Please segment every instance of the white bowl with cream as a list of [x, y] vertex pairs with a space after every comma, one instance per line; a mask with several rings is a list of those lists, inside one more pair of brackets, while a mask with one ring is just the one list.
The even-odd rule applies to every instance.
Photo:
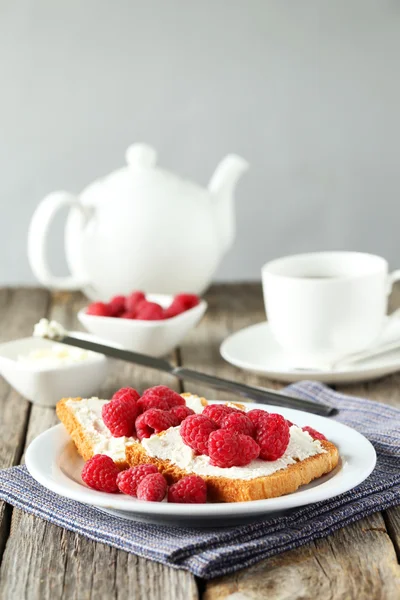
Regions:
[[97, 393], [107, 374], [108, 359], [103, 355], [59, 344], [51, 340], [35, 337], [28, 337], [5, 343], [0, 345], [0, 374], [23, 396], [34, 403], [46, 406], [54, 406], [63, 397], [91, 397]]

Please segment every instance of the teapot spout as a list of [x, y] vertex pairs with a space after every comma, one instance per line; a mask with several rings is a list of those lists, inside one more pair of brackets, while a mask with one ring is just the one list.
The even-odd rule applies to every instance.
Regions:
[[233, 242], [235, 234], [235, 219], [233, 199], [234, 190], [241, 175], [247, 170], [249, 165], [244, 159], [237, 155], [232, 154], [225, 157], [217, 167], [210, 181], [208, 188], [213, 197], [213, 207], [217, 229], [220, 237], [222, 253], [227, 251]]

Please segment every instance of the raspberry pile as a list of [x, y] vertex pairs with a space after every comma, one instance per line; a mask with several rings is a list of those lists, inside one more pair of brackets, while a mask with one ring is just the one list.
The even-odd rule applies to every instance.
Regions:
[[120, 492], [143, 501], [160, 502], [167, 496], [168, 502], [181, 503], [205, 503], [207, 499], [207, 488], [206, 483], [200, 476], [192, 475], [184, 477], [168, 488], [166, 478], [160, 473], [154, 464], [145, 464], [119, 471], [112, 459], [105, 455], [95, 455], [85, 463], [81, 475], [82, 479], [89, 487], [98, 491], [113, 493]]
[[268, 413], [267, 411], [256, 409], [246, 413], [236, 408], [225, 405], [215, 404], [208, 404], [201, 415], [190, 416], [183, 420], [180, 427], [180, 433], [184, 443], [197, 453], [209, 456], [211, 465], [224, 468], [245, 466], [257, 458], [268, 461], [276, 460], [283, 455], [288, 445], [290, 436], [289, 429], [289, 424], [282, 415]]
[[[142, 396], [132, 387], [120, 388], [102, 408], [102, 417], [112, 436], [146, 438], [178, 425], [183, 442], [197, 454], [208, 456], [211, 465], [223, 468], [246, 466], [257, 458], [267, 461], [274, 461], [283, 456], [289, 443], [291, 422], [280, 415], [257, 409], [246, 412], [231, 406], [216, 404], [208, 404], [200, 415], [187, 407], [182, 396], [165, 386], [156, 386], [145, 390]], [[168, 501], [194, 503], [206, 501], [206, 485], [203, 479], [196, 475], [190, 475], [168, 487], [166, 479], [158, 471], [154, 464], [145, 464], [120, 472], [110, 457], [103, 455], [96, 455], [85, 464], [82, 473], [82, 479], [91, 488], [109, 493], [121, 492], [143, 500], [156, 502], [164, 500], [168, 492]], [[326, 440], [325, 436], [311, 427], [307, 426], [302, 428], [315, 440]]]
[[164, 308], [157, 303], [147, 300], [145, 294], [141, 291], [135, 291], [127, 296], [119, 295], [112, 298], [108, 303], [100, 302], [91, 303], [86, 310], [86, 314], [96, 316], [120, 318], [135, 320], [162, 320], [174, 317], [198, 305], [200, 301], [197, 295], [184, 293], [176, 295], [168, 308]]
[[111, 399], [102, 409], [102, 419], [113, 437], [136, 437], [140, 439], [147, 438], [154, 434], [178, 425], [189, 416], [194, 415], [194, 411], [187, 407], [184, 398], [174, 391], [165, 386], [160, 385], [147, 389], [142, 396], [134, 389], [129, 387], [122, 388], [114, 393]]

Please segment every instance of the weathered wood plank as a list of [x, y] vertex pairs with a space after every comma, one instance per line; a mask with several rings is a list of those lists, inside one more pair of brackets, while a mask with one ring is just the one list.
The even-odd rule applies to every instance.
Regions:
[[287, 553], [273, 557], [254, 566], [227, 577], [212, 581], [207, 586], [203, 600], [259, 600], [267, 598], [277, 600], [299, 600], [323, 598], [325, 600], [398, 600], [400, 585], [400, 568], [391, 542], [386, 532], [385, 525], [379, 513], [337, 532], [329, 537]]
[[[1, 572], [1, 578], [4, 600], [24, 599], [41, 600], [64, 598], [81, 600], [94, 598], [121, 599], [136, 598], [141, 599], [190, 600], [198, 597], [195, 578], [185, 571], [178, 571], [95, 542], [50, 524], [18, 510], [13, 510], [11, 534], [6, 547]], [[109, 375], [100, 396], [107, 397], [122, 385], [134, 385], [141, 389], [160, 383], [176, 386], [176, 380], [116, 361], [112, 361]], [[79, 328], [76, 319], [76, 312], [84, 302], [83, 296], [62, 293], [54, 296], [49, 316], [58, 320], [69, 328]], [[27, 444], [40, 433], [58, 421], [53, 409], [33, 406], [27, 434]]]
[[[24, 290], [0, 289], [0, 343], [10, 340], [31, 335], [33, 327], [37, 320], [45, 314], [48, 306], [48, 294], [43, 290]], [[12, 466], [18, 463], [22, 452], [30, 409], [30, 403], [19, 396], [8, 384], [4, 379], [0, 377], [0, 469]], [[0, 561], [8, 536], [10, 511], [4, 502], [0, 502]]]
[[[395, 407], [400, 408], [400, 374], [397, 373], [391, 376], [375, 381], [353, 385], [343, 386], [339, 389], [344, 393], [367, 398], [373, 400], [385, 403]], [[385, 524], [386, 530], [393, 544], [397, 557], [399, 563], [400, 561], [400, 506], [396, 506], [384, 511], [383, 516]], [[391, 306], [392, 310], [399, 308], [400, 304], [400, 286], [396, 286], [391, 298]]]
[[[30, 335], [37, 320], [47, 311], [48, 297], [46, 293], [40, 290], [33, 290], [29, 292], [6, 290], [0, 290], [0, 321], [1, 325], [0, 340], [2, 342]], [[17, 463], [22, 451], [30, 404], [16, 393], [2, 377], [0, 383], [0, 437], [1, 441], [0, 450], [0, 469]]]
[[[275, 599], [318, 598], [399, 598], [400, 574], [394, 546], [388, 535], [382, 515], [376, 514], [326, 538], [292, 552], [282, 554], [260, 563], [252, 568], [207, 584], [204, 597], [208, 600], [233, 599], [238, 600], [271, 598]], [[202, 368], [207, 372], [257, 385], [281, 387], [280, 385], [236, 369], [224, 362], [219, 353], [219, 347], [224, 338], [231, 333], [265, 318], [260, 285], [235, 286], [216, 286], [210, 290], [208, 296], [210, 307], [206, 318], [197, 329], [193, 331], [181, 347], [181, 358], [183, 366]], [[389, 383], [377, 392], [379, 399], [389, 401], [397, 396], [395, 377]], [[213, 390], [202, 388], [202, 393], [210, 398], [222, 397]], [[375, 389], [376, 384], [371, 384], [371, 391]]]
[[161, 600], [165, 599], [190, 600], [198, 598], [195, 579], [184, 571], [178, 571], [95, 542], [91, 541], [19, 511], [14, 511], [11, 534], [6, 549], [3, 565], [1, 596], [2, 600], [39, 600], [74, 599], [78, 600], [103, 598], [109, 600], [116, 598], [120, 600], [135, 598]]

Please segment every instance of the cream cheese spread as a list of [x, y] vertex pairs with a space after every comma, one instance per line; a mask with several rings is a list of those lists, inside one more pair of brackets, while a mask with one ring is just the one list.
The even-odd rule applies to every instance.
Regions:
[[85, 435], [90, 439], [95, 454], [105, 454], [111, 457], [115, 461], [120, 461], [125, 459], [125, 447], [127, 442], [134, 441], [135, 438], [123, 437], [113, 437], [104, 423], [101, 413], [103, 406], [110, 401], [94, 397], [89, 399], [82, 399], [81, 401], [67, 400], [66, 405], [73, 413], [77, 420], [85, 431]]
[[202, 403], [200, 397], [196, 395], [186, 395], [186, 394], [182, 397], [184, 397], [185, 401], [187, 407], [191, 409], [196, 413], [198, 414], [202, 412], [203, 411], [205, 407]]
[[50, 322], [47, 318], [42, 318], [39, 322], [35, 324], [33, 333], [34, 337], [40, 337], [44, 338], [53, 339], [61, 338], [65, 336], [67, 332], [61, 324], [56, 321], [52, 320]]
[[33, 367], [38, 370], [43, 369], [56, 368], [95, 359], [99, 355], [93, 352], [74, 347], [70, 347], [60, 344], [54, 344], [48, 347], [39, 347], [30, 351], [28, 354], [18, 356], [18, 362], [30, 367]]

